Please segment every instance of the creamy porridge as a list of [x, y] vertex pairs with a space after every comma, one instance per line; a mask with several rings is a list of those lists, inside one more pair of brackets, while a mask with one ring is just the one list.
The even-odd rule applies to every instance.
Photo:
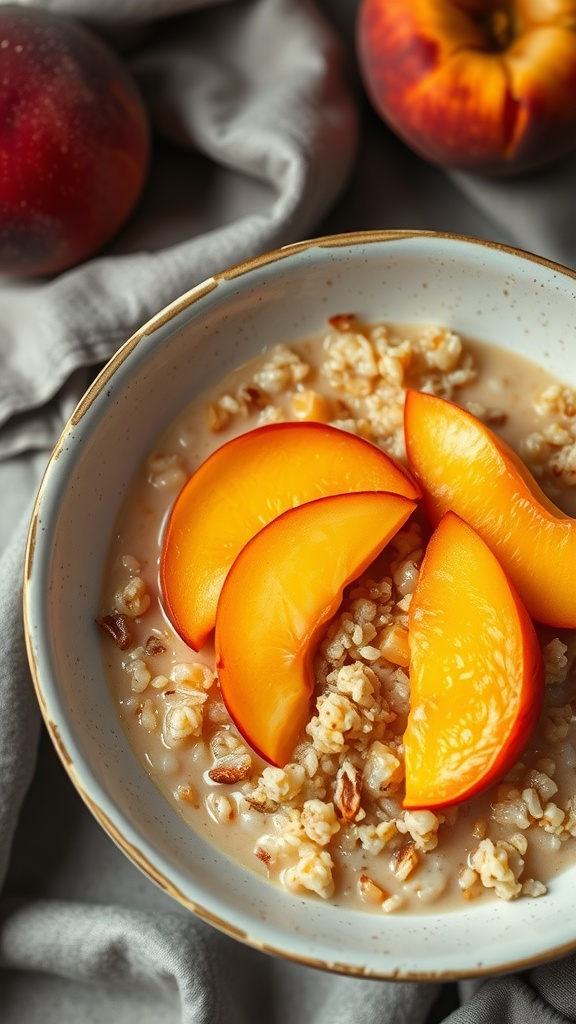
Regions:
[[440, 811], [403, 809], [403, 736], [410, 702], [408, 612], [426, 542], [416, 516], [393, 538], [377, 568], [351, 585], [317, 649], [310, 721], [285, 768], [269, 766], [252, 751], [231, 722], [219, 691], [211, 639], [198, 655], [176, 635], [161, 606], [158, 570], [164, 525], [176, 496], [192, 472], [224, 441], [255, 426], [285, 420], [320, 420], [369, 439], [400, 461], [404, 461], [403, 406], [406, 387], [415, 387], [457, 401], [496, 431], [519, 453], [550, 498], [569, 515], [576, 516], [576, 394], [531, 363], [489, 346], [462, 339], [445, 328], [362, 323], [349, 316], [333, 316], [323, 337], [276, 347], [232, 374], [182, 414], [159, 441], [135, 479], [118, 521], [104, 581], [101, 624], [104, 659], [123, 726], [146, 771], [190, 825], [253, 870], [292, 891], [387, 913], [453, 907], [475, 899], [544, 897], [550, 881], [576, 857], [576, 642], [571, 632], [538, 627], [546, 671], [545, 705], [540, 724], [521, 762], [496, 786], [466, 802]]

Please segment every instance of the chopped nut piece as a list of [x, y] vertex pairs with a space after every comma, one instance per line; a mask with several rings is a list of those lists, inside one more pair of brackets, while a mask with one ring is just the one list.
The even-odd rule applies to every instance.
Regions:
[[128, 617], [124, 614], [118, 614], [114, 615], [106, 615], [97, 620], [97, 623], [102, 629], [117, 645], [123, 651], [129, 648], [133, 639], [133, 631]]
[[399, 880], [403, 881], [409, 877], [420, 861], [413, 841], [409, 841], [392, 855], [391, 863], [391, 867], [394, 873]]
[[390, 897], [390, 894], [383, 889], [371, 878], [365, 874], [361, 874], [358, 883], [358, 892], [362, 901], [374, 904], [381, 904]]
[[402, 908], [406, 902], [404, 897], [399, 894], [394, 894], [384, 901], [382, 905], [382, 910], [386, 913], [390, 914], [395, 912]]
[[147, 640], [145, 646], [145, 653], [148, 657], [160, 654], [165, 653], [167, 649], [164, 643], [155, 635], [150, 635]]
[[239, 401], [246, 406], [251, 406], [257, 409], [263, 409], [269, 400], [267, 398], [259, 388], [254, 385], [241, 385], [237, 393]]
[[357, 323], [355, 315], [350, 313], [343, 313], [330, 316], [326, 322], [337, 331], [345, 332], [354, 329]]
[[217, 433], [224, 429], [229, 423], [232, 415], [217, 402], [212, 402], [207, 404], [206, 409], [206, 418], [208, 429], [213, 433]]
[[350, 761], [346, 760], [337, 773], [334, 797], [334, 801], [341, 815], [345, 821], [359, 820], [365, 816], [365, 811], [361, 813], [362, 774]]
[[249, 753], [238, 756], [233, 755], [224, 759], [207, 773], [209, 777], [215, 783], [230, 785], [246, 779], [251, 773], [252, 769], [252, 761]]

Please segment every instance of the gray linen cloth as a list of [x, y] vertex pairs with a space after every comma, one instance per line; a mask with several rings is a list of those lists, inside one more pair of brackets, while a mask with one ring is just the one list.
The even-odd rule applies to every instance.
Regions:
[[516, 244], [576, 267], [574, 236], [576, 158], [518, 182], [487, 182], [441, 172], [412, 156], [370, 112], [357, 79], [353, 45], [355, 0], [232, 0], [221, 4], [190, 0], [46, 0], [44, 6], [83, 18], [120, 47], [143, 89], [155, 129], [155, 154], [148, 187], [137, 212], [106, 253], [50, 280], [0, 283], [0, 1020], [5, 1024], [76, 1024], [82, 1022], [226, 1024], [267, 1021], [276, 1024], [420, 1024], [448, 1017], [453, 1024], [576, 1021], [576, 974], [573, 957], [515, 976], [451, 987], [339, 977], [269, 957], [221, 935], [173, 902], [134, 868], [90, 816], [64, 773], [42, 727], [26, 664], [20, 610], [23, 549], [32, 500], [51, 447], [96, 367], [160, 307], [212, 273], [272, 247], [315, 234], [371, 228], [426, 228], [470, 234]]

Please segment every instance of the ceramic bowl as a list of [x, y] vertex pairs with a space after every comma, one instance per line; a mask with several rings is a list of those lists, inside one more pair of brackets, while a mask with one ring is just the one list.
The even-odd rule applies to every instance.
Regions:
[[67, 425], [51, 459], [38, 496], [29, 539], [25, 591], [25, 622], [31, 669], [46, 724], [71, 780], [103, 827], [144, 874], [201, 917], [236, 938], [261, 949], [325, 969], [373, 977], [435, 980], [514, 970], [566, 952], [576, 946], [576, 865], [556, 877], [544, 899], [480, 900], [452, 912], [380, 916], [295, 897], [252, 875], [189, 828], [155, 788], [123, 735], [102, 667], [99, 637], [93, 623], [99, 612], [101, 574], [115, 517], [132, 474], [162, 430], [193, 397], [229, 369], [272, 344], [317, 333], [333, 312], [352, 311], [369, 320], [437, 322], [531, 357], [572, 385], [576, 385], [576, 277], [570, 271], [528, 254], [473, 239], [422, 232], [396, 231], [328, 237], [291, 245], [212, 277], [169, 305], [126, 342], [93, 384]]

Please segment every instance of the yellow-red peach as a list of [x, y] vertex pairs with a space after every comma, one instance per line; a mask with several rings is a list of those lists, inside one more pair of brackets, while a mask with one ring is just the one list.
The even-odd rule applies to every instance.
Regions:
[[492, 175], [529, 171], [559, 158], [576, 147], [576, 0], [392, 0], [361, 0], [357, 25], [357, 47], [360, 70], [370, 99], [383, 120], [418, 154], [434, 163]]
[[312, 659], [322, 630], [339, 607], [344, 587], [363, 573], [412, 513], [416, 503], [405, 496], [375, 491], [329, 495], [289, 509], [269, 523], [242, 548], [225, 579], [217, 609], [215, 636], [216, 662], [222, 695], [231, 717], [251, 747], [272, 764], [283, 766], [288, 762], [311, 713], [310, 705], [313, 689]]
[[506, 443], [476, 417], [452, 402], [419, 391], [408, 391], [405, 407], [405, 438], [409, 464], [423, 491], [425, 508], [432, 523], [437, 523], [446, 510], [453, 510], [479, 533], [499, 559], [532, 617], [540, 622], [559, 628], [576, 628], [576, 588], [574, 584], [574, 568], [576, 564], [576, 520], [566, 515], [549, 500], [528, 470]]
[[474, 530], [453, 512], [447, 512], [441, 519], [428, 544], [410, 607], [409, 624], [411, 708], [404, 737], [406, 783], [405, 808], [439, 808], [468, 799], [504, 775], [517, 762], [529, 741], [541, 711], [544, 684], [542, 656], [532, 621], [496, 557]]
[[257, 428], [241, 435], [218, 448], [191, 477], [180, 493], [171, 512], [163, 538], [160, 572], [164, 607], [169, 618], [180, 635], [196, 651], [202, 647], [214, 626], [218, 599], [226, 575], [235, 557], [250, 538], [272, 519], [289, 508], [325, 495], [358, 490], [390, 490], [417, 499], [421, 491], [404, 468], [371, 443], [331, 426], [313, 422], [286, 422]]

